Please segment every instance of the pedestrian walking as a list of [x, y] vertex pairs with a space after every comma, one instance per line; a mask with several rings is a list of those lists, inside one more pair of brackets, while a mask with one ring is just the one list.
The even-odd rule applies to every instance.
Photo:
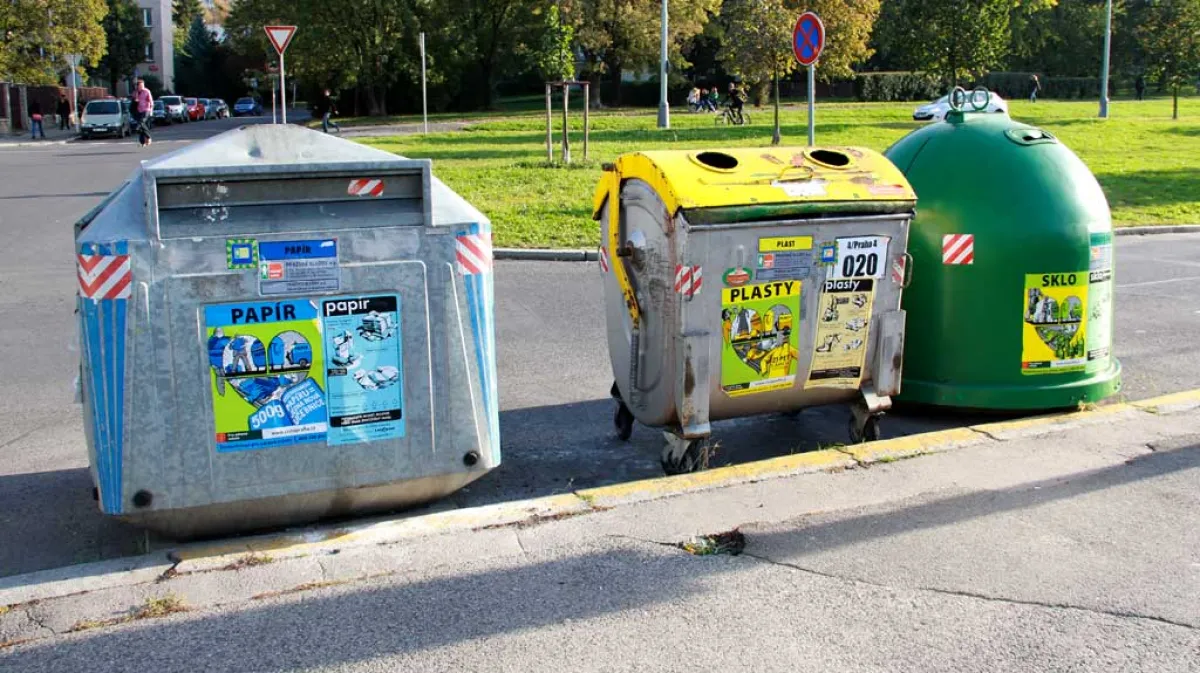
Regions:
[[1136, 99], [1140, 101], [1144, 100], [1144, 96], [1146, 85], [1144, 76], [1140, 73], [1135, 80], [1135, 85]]
[[46, 138], [44, 131], [42, 110], [39, 102], [35, 100], [29, 105], [29, 115], [31, 122], [30, 126], [32, 139], [37, 140], [40, 135], [41, 140]]
[[70, 105], [65, 95], [66, 94], [61, 95], [56, 108], [56, 115], [58, 116], [59, 126], [59, 130], [67, 130], [69, 126], [70, 116]]
[[1037, 75], [1033, 74], [1030, 79], [1030, 93], [1029, 98], [1030, 102], [1036, 102], [1038, 94], [1041, 88], [1040, 81]]
[[153, 110], [153, 100], [151, 92], [146, 88], [144, 80], [140, 79], [137, 82], [137, 89], [135, 93], [135, 104], [133, 108], [134, 117], [137, 122], [137, 127], [140, 146], [148, 146], [152, 143], [152, 139], [149, 128], [149, 123]]
[[320, 112], [322, 116], [322, 129], [328, 135], [331, 125], [339, 135], [341, 130], [339, 125], [331, 120], [332, 116], [337, 113], [336, 107], [330, 89], [325, 89], [320, 104], [321, 107]]

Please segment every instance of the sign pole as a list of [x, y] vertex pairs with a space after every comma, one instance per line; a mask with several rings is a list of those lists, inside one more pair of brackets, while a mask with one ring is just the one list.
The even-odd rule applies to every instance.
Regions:
[[822, 21], [814, 12], [806, 11], [797, 20], [793, 30], [792, 45], [793, 52], [799, 64], [807, 67], [808, 121], [808, 146], [815, 145], [815, 65], [823, 49], [825, 41], [825, 29]]
[[264, 29], [272, 45], [275, 49], [279, 57], [279, 73], [278, 80], [273, 83], [272, 93], [273, 123], [275, 123], [276, 95], [276, 87], [278, 88], [280, 115], [281, 123], [286, 124], [286, 95], [285, 52], [296, 31], [297, 26], [266, 25]]
[[[287, 124], [288, 120], [288, 81], [283, 73], [283, 52], [280, 52], [280, 118], [283, 124]], [[809, 123], [811, 126], [812, 122], [810, 119]]]
[[814, 65], [809, 65], [807, 70], [808, 108], [808, 145], [812, 147], [815, 143], [815, 70]]

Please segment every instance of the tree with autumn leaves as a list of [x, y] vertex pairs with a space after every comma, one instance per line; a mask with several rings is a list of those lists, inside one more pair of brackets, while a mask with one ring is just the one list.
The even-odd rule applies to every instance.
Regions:
[[67, 66], [63, 58], [68, 54], [81, 54], [85, 63], [97, 63], [106, 52], [106, 35], [101, 23], [107, 13], [106, 0], [2, 0], [0, 4], [0, 80], [34, 84], [51, 84], [57, 82], [61, 73]]

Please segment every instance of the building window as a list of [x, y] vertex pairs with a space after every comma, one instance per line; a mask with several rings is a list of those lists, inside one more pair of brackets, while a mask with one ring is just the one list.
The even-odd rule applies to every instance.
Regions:
[[148, 28], [153, 27], [153, 15], [151, 9], [143, 8], [142, 10], [143, 16], [143, 20], [144, 26]]
[[148, 42], [145, 47], [145, 62], [154, 62], [154, 42]]

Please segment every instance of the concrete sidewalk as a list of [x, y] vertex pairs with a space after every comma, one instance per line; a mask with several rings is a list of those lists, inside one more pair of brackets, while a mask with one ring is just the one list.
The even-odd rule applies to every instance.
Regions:
[[1200, 394], [1193, 393], [1051, 418], [997, 423], [780, 458], [688, 476], [650, 480], [516, 503], [238, 542], [191, 546], [160, 556], [5, 578], [0, 588], [0, 666], [23, 671], [119, 671], [137, 668], [220, 671], [331, 670], [742, 670], [819, 671], [844, 670], [980, 671], [1097, 670], [1196, 671], [1200, 665]]
[[18, 134], [0, 134], [0, 147], [19, 147], [54, 144], [59, 145], [78, 139], [78, 134], [73, 127], [66, 130], [59, 130], [57, 125], [47, 123], [45, 127], [46, 139], [33, 139], [28, 131], [23, 131]]

